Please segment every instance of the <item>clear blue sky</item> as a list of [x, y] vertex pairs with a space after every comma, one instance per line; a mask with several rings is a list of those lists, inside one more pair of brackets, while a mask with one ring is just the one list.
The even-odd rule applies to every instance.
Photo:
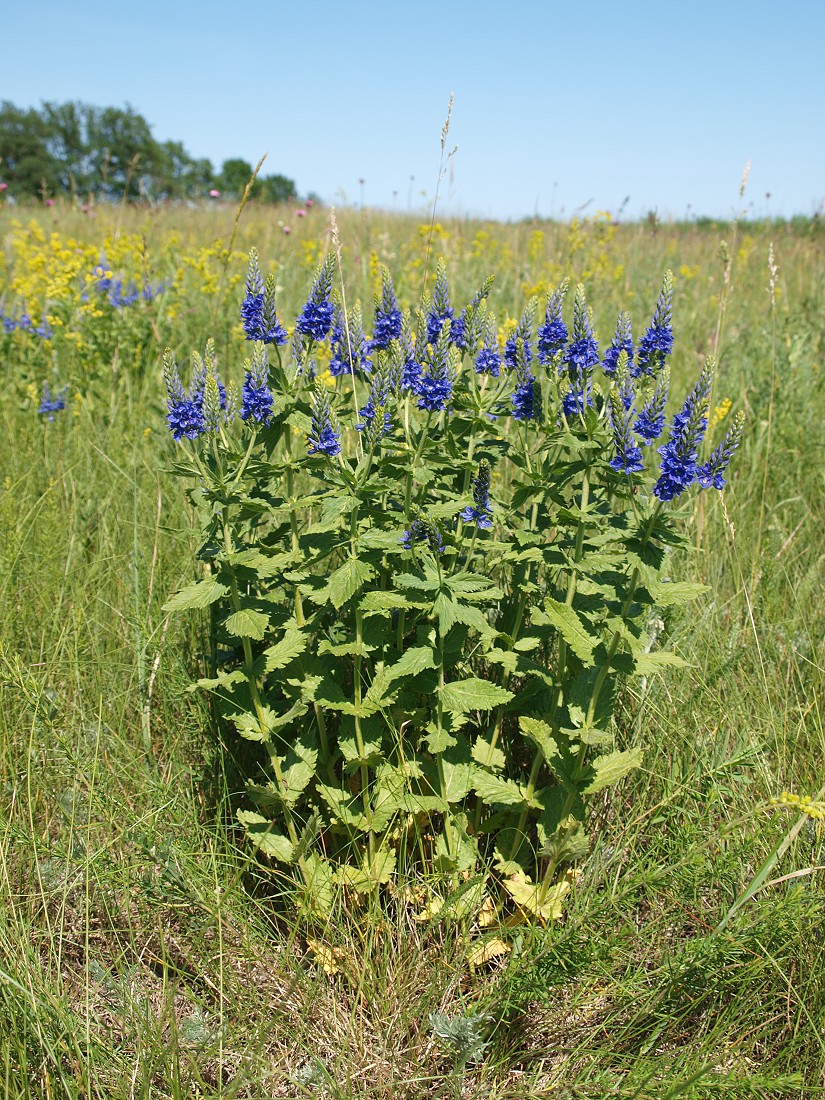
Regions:
[[629, 195], [628, 216], [657, 208], [661, 216], [728, 215], [736, 208], [743, 167], [752, 161], [745, 202], [755, 214], [813, 213], [825, 200], [825, 5], [813, 0], [782, 5], [761, 0], [675, 2], [443, 0], [336, 2], [179, 3], [175, 0], [77, 4], [47, 0], [29, 4], [8, 0], [0, 23], [3, 39], [0, 96], [22, 106], [77, 99], [102, 106], [130, 104], [149, 120], [156, 138], [181, 140], [194, 157], [256, 159], [268, 150], [264, 172], [281, 172], [329, 202], [360, 202], [362, 188], [367, 205], [421, 207], [437, 182], [440, 132], [451, 91], [456, 95], [447, 149], [459, 145], [442, 182], [440, 211], [510, 217], [569, 214], [582, 205], [616, 212]]

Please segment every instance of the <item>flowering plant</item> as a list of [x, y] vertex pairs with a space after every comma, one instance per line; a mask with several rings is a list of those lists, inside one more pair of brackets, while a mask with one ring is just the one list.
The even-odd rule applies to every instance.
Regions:
[[[667, 274], [651, 323], [635, 350], [629, 315], [621, 313], [611, 345], [601, 357], [583, 287], [574, 288], [571, 330], [563, 318], [568, 284], [549, 294], [536, 330], [537, 301], [529, 301], [511, 337], [503, 344], [489, 305], [490, 279], [456, 316], [443, 263], [415, 317], [400, 308], [387, 271], [375, 306], [373, 338], [365, 336], [360, 305], [346, 312], [332, 293], [334, 260], [324, 261], [290, 338], [276, 315], [273, 282], [263, 280], [253, 251], [240, 318], [252, 348], [240, 394], [221, 380], [212, 343], [198, 356], [188, 391], [169, 352], [165, 362], [169, 427], [188, 452], [176, 469], [194, 481], [190, 494], [202, 525], [204, 575], [169, 601], [169, 610], [211, 609], [214, 667], [196, 686], [212, 692], [223, 720], [259, 749], [248, 777], [248, 806], [237, 814], [256, 850], [290, 873], [310, 907], [326, 910], [336, 884], [364, 893], [390, 881], [397, 866], [429, 873], [430, 908], [456, 913], [481, 902], [494, 871], [503, 889], [490, 898], [540, 922], [558, 918], [571, 880], [562, 869], [588, 852], [586, 802], [640, 765], [642, 748], [615, 746], [614, 704], [621, 681], [682, 663], [675, 654], [657, 649], [650, 625], [658, 608], [680, 604], [703, 589], [668, 580], [670, 552], [684, 542], [667, 506], [694, 485], [720, 487], [743, 426], [739, 417], [709, 458], [701, 460], [713, 363], [709, 360], [662, 443], [672, 347], [672, 280]], [[318, 349], [330, 340], [329, 370], [319, 376]]]

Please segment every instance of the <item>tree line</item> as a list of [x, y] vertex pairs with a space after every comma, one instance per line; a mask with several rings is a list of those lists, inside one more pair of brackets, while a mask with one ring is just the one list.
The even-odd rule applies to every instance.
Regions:
[[[241, 194], [252, 174], [253, 166], [242, 158], [228, 158], [217, 172], [209, 159], [191, 157], [180, 141], [159, 142], [153, 137], [149, 123], [134, 108], [98, 107], [80, 102], [43, 103], [40, 108], [19, 108], [9, 101], [1, 101], [0, 106], [0, 179], [14, 197], [48, 197], [64, 194], [111, 199], [177, 199], [202, 197], [214, 190], [231, 197]], [[281, 174], [258, 176], [251, 197], [268, 202], [283, 202], [297, 195], [293, 180]]]

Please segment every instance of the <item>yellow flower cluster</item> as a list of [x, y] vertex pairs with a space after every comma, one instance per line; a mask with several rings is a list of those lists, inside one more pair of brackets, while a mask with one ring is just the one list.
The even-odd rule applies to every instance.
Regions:
[[784, 806], [794, 809], [815, 821], [825, 821], [825, 801], [812, 799], [809, 795], [800, 796], [789, 792], [783, 792], [780, 796], [771, 798], [771, 804]]

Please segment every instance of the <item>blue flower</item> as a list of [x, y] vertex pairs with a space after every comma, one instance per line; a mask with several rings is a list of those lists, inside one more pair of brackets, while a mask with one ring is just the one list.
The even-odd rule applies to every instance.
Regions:
[[344, 325], [342, 311], [336, 303], [333, 321], [331, 342], [332, 356], [329, 367], [331, 374], [335, 377], [356, 372], [370, 372], [371, 366], [369, 355], [370, 345], [364, 334], [360, 302], [356, 302], [355, 307], [350, 311], [348, 328]]
[[175, 441], [179, 441], [183, 438], [194, 439], [206, 431], [206, 426], [202, 408], [198, 403], [185, 397], [182, 401], [167, 403], [168, 410], [167, 421]]
[[193, 440], [206, 431], [206, 424], [202, 407], [204, 399], [197, 400], [197, 393], [187, 396], [180, 379], [177, 366], [168, 347], [164, 354], [164, 377], [167, 394], [167, 421], [175, 441], [180, 441], [183, 437]]
[[320, 390], [316, 390], [314, 401], [314, 408], [310, 433], [308, 439], [308, 455], [324, 454], [330, 457], [337, 456], [341, 451], [340, 434], [336, 432], [330, 409], [329, 399], [328, 395]]
[[570, 419], [576, 416], [584, 414], [586, 407], [593, 407], [592, 392], [592, 379], [589, 373], [570, 380], [569, 387], [562, 400], [562, 407], [566, 418]]
[[669, 367], [665, 365], [658, 377], [654, 392], [639, 414], [634, 426], [634, 431], [648, 445], [660, 436], [664, 428], [665, 417], [664, 412], [668, 394], [670, 375]]
[[538, 329], [537, 348], [539, 362], [545, 365], [551, 362], [556, 354], [564, 347], [568, 337], [567, 327], [562, 317], [562, 306], [568, 287], [568, 282], [566, 279], [547, 299], [544, 324]]
[[525, 353], [525, 347], [522, 339], [517, 339], [514, 358], [516, 368], [517, 386], [511, 398], [513, 418], [520, 421], [541, 420], [542, 413], [541, 406], [541, 394], [536, 380], [529, 368]]
[[[360, 431], [365, 431], [374, 441], [391, 432], [393, 427], [391, 415], [387, 410], [390, 397], [390, 385], [389, 376], [383, 372], [376, 375], [371, 387], [367, 403], [359, 413], [365, 420], [355, 426]], [[382, 412], [380, 423], [375, 423], [377, 415]]]
[[269, 422], [272, 414], [273, 404], [273, 395], [266, 384], [255, 386], [251, 372], [247, 372], [242, 390], [242, 400], [240, 414], [241, 419], [246, 420], [252, 419], [265, 425]]
[[669, 270], [665, 275], [660, 293], [651, 323], [640, 342], [634, 375], [654, 375], [664, 364], [666, 357], [671, 353], [673, 346], [672, 311], [672, 275]]
[[318, 270], [309, 298], [302, 309], [295, 326], [298, 332], [316, 342], [324, 339], [329, 332], [333, 321], [334, 307], [330, 299], [334, 266], [334, 257], [330, 254]]
[[654, 494], [659, 500], [668, 501], [684, 492], [699, 476], [698, 452], [707, 427], [707, 405], [715, 364], [713, 359], [709, 357], [695, 386], [679, 413], [674, 416], [669, 441], [657, 450], [662, 458], [660, 476], [653, 489]]
[[536, 299], [531, 299], [525, 308], [513, 332], [506, 342], [504, 352], [504, 361], [509, 368], [517, 369], [517, 346], [520, 341], [523, 348], [522, 353], [525, 366], [529, 366], [532, 361], [533, 355], [530, 341], [536, 308]]
[[622, 311], [619, 315], [614, 336], [604, 355], [603, 366], [604, 372], [610, 376], [614, 375], [620, 354], [623, 350], [627, 352], [628, 365], [632, 364], [634, 351], [632, 337], [631, 319], [627, 312]]
[[433, 553], [443, 553], [444, 545], [442, 536], [436, 525], [423, 517], [418, 517], [412, 521], [410, 527], [399, 540], [405, 549], [411, 550], [415, 544], [426, 542]]
[[563, 365], [567, 367], [571, 375], [583, 373], [592, 369], [599, 361], [598, 345], [593, 332], [583, 286], [579, 284], [576, 288], [574, 299], [574, 310], [572, 339], [562, 358]]
[[274, 398], [269, 388], [269, 365], [266, 347], [255, 348], [249, 370], [245, 374], [245, 379], [243, 384], [240, 416], [243, 421], [253, 420], [267, 426], [272, 416]]
[[464, 353], [472, 353], [482, 335], [484, 326], [484, 314], [481, 308], [482, 304], [488, 296], [493, 283], [493, 277], [489, 276], [484, 282], [468, 305], [462, 311], [459, 317], [452, 320], [450, 334], [451, 343]]
[[488, 314], [485, 320], [483, 345], [475, 359], [475, 372], [480, 373], [485, 373], [499, 378], [502, 364], [502, 357], [499, 351], [497, 324], [494, 315]]
[[430, 411], [440, 411], [446, 409], [452, 397], [454, 377], [449, 360], [450, 343], [449, 330], [443, 328], [429, 357], [427, 372], [421, 376], [416, 391], [418, 408]]
[[400, 338], [402, 329], [402, 316], [389, 272], [386, 268], [382, 268], [382, 292], [380, 300], [375, 303], [375, 314], [371, 347], [380, 350], [386, 349], [392, 340]]
[[609, 421], [612, 429], [615, 455], [609, 464], [614, 470], [628, 474], [642, 471], [644, 467], [642, 452], [632, 435], [631, 424], [633, 414], [632, 383], [630, 389], [631, 400], [628, 405], [625, 395], [619, 387], [611, 388], [608, 398]]
[[48, 383], [44, 383], [41, 402], [38, 413], [47, 417], [49, 421], [54, 421], [56, 412], [65, 409], [68, 386], [66, 386], [52, 397]]
[[486, 460], [481, 460], [478, 472], [473, 482], [473, 493], [474, 505], [466, 507], [460, 514], [460, 518], [467, 523], [475, 522], [478, 529], [488, 529], [492, 527], [492, 518], [489, 500], [491, 473], [490, 463]]
[[699, 467], [697, 473], [697, 480], [703, 488], [715, 488], [722, 491], [726, 483], [723, 474], [729, 464], [734, 453], [741, 442], [744, 424], [744, 415], [740, 413], [735, 418], [723, 440], [710, 456], [708, 462]]
[[431, 307], [427, 316], [427, 342], [432, 345], [436, 343], [446, 321], [451, 321], [454, 313], [450, 303], [449, 290], [446, 268], [443, 260], [439, 259], [436, 270], [436, 279]]

